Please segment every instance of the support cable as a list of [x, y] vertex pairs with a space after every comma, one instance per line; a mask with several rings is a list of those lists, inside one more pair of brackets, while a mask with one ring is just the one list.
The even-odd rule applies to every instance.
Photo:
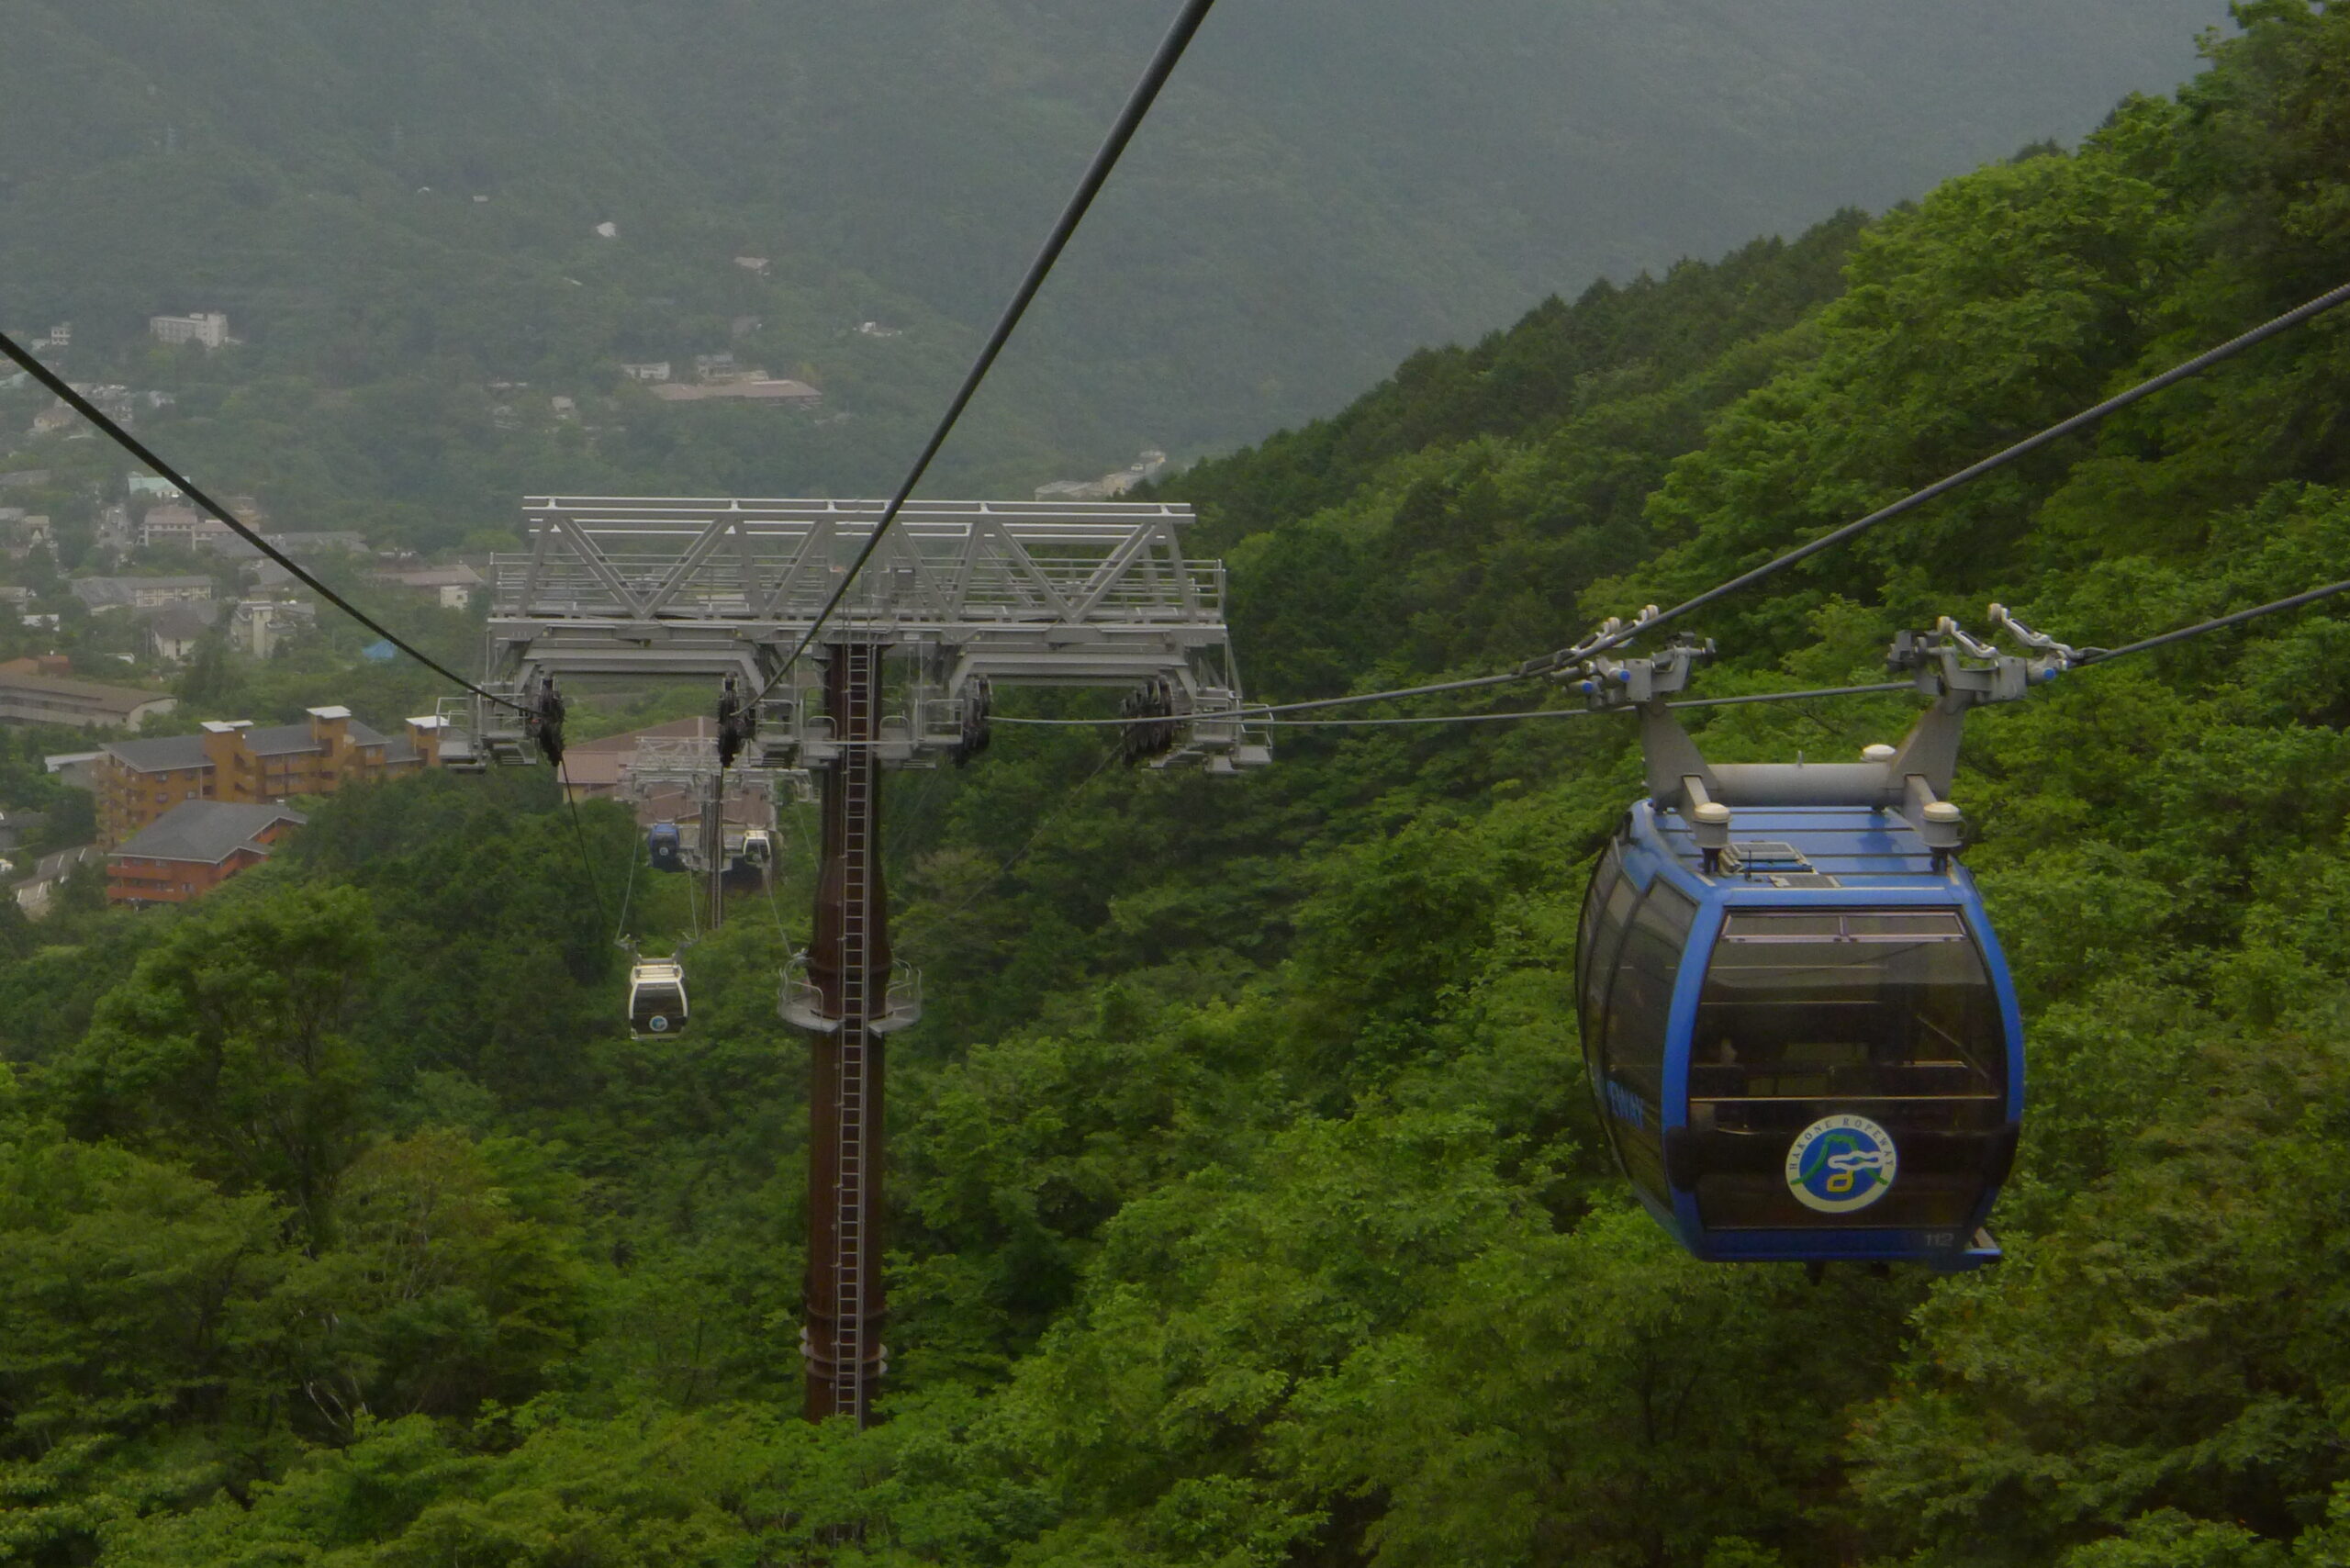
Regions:
[[[1583, 718], [1612, 709], [1574, 708], [1495, 713], [1364, 719], [1265, 719], [1260, 714], [1281, 710], [1252, 710], [1241, 715], [1243, 723], [1292, 727], [1369, 727], [1493, 722], [1528, 720]], [[1673, 701], [1666, 705], [1674, 709], [1697, 709], [1909, 691], [1917, 689], [1914, 680]], [[1119, 727], [1156, 722], [1147, 718], [1086, 719], [1078, 720], [1004, 717], [997, 714], [992, 722], [1045, 727]]]
[[2350, 581], [2341, 581], [2286, 599], [2109, 650], [2093, 648], [2081, 650], [2076, 663], [2083, 667], [2100, 664], [2309, 605], [2350, 591]]
[[[490, 692], [452, 670], [368, 615], [274, 545], [112, 419], [6, 333], [0, 330], [0, 352], [109, 438], [323, 599], [434, 673], [472, 695], [527, 715], [540, 710]], [[558, 773], [572, 818], [585, 877], [597, 908], [599, 927], [609, 916], [588, 848], [576, 801], [558, 756]]]
[[2153, 396], [2254, 349], [2350, 301], [2350, 284], [2344, 284], [2273, 319], [1900, 499], [1871, 514], [1824, 534], [1667, 610], [1642, 618], [1637, 623], [1520, 666], [1518, 674], [1539, 675], [1621, 646], [1638, 636], [1774, 576], [1826, 550], [1923, 506]]
[[[2083, 648], [2073, 658], [2074, 668], [2087, 668], [2301, 608], [2350, 592], [2349, 579], [2110, 649]], [[1256, 710], [1245, 716], [1244, 722], [1286, 727], [1359, 727], [1485, 722], [1584, 716], [1595, 712], [1626, 711], [1582, 708], [1501, 713], [1354, 720], [1260, 719], [1260, 713], [1281, 710]], [[1914, 681], [1894, 681], [1832, 688], [1672, 701], [1665, 705], [1673, 710], [1700, 709], [1891, 693], [1917, 689]], [[1123, 725], [1145, 720], [1045, 720], [995, 716], [993, 722], [1035, 725]]]
[[1925, 506], [2060, 440], [2103, 421], [2113, 414], [2205, 372], [2350, 302], [2350, 284], [2343, 285], [2278, 317], [1863, 518], [1844, 525], [1719, 584], [1668, 610], [1643, 616], [1630, 625], [1600, 633], [1573, 647], [1527, 660], [1511, 672], [1484, 678], [1279, 705], [1255, 711], [1267, 716], [1505, 684], [1538, 678], [1622, 646], [1638, 636], [1762, 581], [1863, 532]]
[[1520, 670], [1500, 675], [1432, 684], [1373, 693], [1322, 700], [1313, 700], [1254, 709], [1250, 712], [1268, 716], [1334, 707], [1353, 705], [1401, 698], [1483, 689], [1517, 682], [1532, 678], [1532, 673]]
[[[2087, 668], [2350, 594], [2349, 579], [2110, 649], [2083, 648], [2072, 658], [2075, 668]], [[1598, 712], [1631, 710], [1577, 708], [1492, 713], [1361, 719], [1291, 719], [1267, 716], [1295, 711], [1296, 705], [1246, 711], [1242, 722], [1283, 727], [1346, 728], [1431, 725], [1582, 718]], [[1672, 701], [1665, 705], [1673, 710], [1702, 709], [1893, 693], [1916, 689], [1915, 682], [1906, 680]], [[993, 715], [993, 723], [1035, 727], [1117, 728], [1155, 722], [1147, 718], [1053, 719]]]
[[576, 797], [572, 791], [567, 774], [567, 765], [559, 761], [557, 767], [559, 785], [568, 805], [584, 874], [597, 909], [599, 928], [609, 919], [609, 912], [602, 900], [599, 882], [595, 874]]
[[792, 669], [835, 611], [919, 484], [1015, 330], [1214, 6], [1215, 0], [1186, 0], [1181, 10], [1112, 128], [943, 416], [843, 578], [779, 669], [761, 688], [752, 700], [763, 700]]
[[[775, 884], [780, 874], [780, 846], [771, 846], [769, 862], [765, 876], [767, 897], [781, 950], [787, 961], [792, 957], [793, 947], [787, 927], [781, 918], [776, 894]], [[775, 833], [778, 840], [781, 835], [779, 827]]]
[[[1907, 680], [1890, 682], [1672, 701], [1665, 705], [1673, 710], [1703, 709], [1878, 694], [1916, 690], [1916, 682]], [[1582, 708], [1493, 714], [1455, 715], [1432, 718], [1399, 718], [1360, 720], [1274, 719], [1264, 722], [1279, 727], [1360, 727], [1438, 723], [1483, 722], [1516, 720], [1580, 717], [1601, 711], [1631, 711]]]
[[639, 857], [639, 851], [643, 846], [632, 834], [628, 874], [624, 883], [623, 898], [616, 928], [615, 945], [634, 953], [634, 945], [627, 935], [627, 920], [632, 894], [633, 879]]
[[344, 613], [436, 674], [471, 694], [522, 713], [533, 711], [523, 704], [488, 691], [454, 672], [368, 615], [253, 531], [5, 333], [0, 331], [0, 352], [104, 433], [255, 548]]
[[[1337, 698], [1248, 708], [1242, 717], [1248, 722], [1272, 721], [1274, 716], [1292, 712], [1371, 702], [1406, 697], [1438, 694], [1512, 684], [1531, 678], [1515, 672], [1506, 674]], [[1094, 727], [1164, 722], [1163, 717], [1150, 716], [1099, 720], [1054, 720], [1033, 718], [1016, 718], [990, 714], [990, 722], [1037, 726], [1051, 725]]]

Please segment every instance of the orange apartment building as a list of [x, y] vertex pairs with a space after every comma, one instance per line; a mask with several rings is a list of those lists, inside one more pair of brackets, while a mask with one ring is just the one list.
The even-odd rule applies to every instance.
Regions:
[[304, 723], [257, 728], [248, 721], [208, 721], [198, 734], [117, 742], [103, 748], [94, 769], [100, 844], [112, 850], [185, 801], [207, 801], [249, 804], [277, 804], [298, 795], [330, 795], [347, 785], [405, 776], [439, 764], [439, 722], [433, 719], [410, 719], [402, 736], [387, 737], [352, 718], [347, 707], [310, 708]]
[[201, 800], [182, 801], [106, 856], [108, 902], [140, 907], [189, 902], [268, 857], [271, 846], [286, 832], [306, 823], [302, 813], [279, 805], [238, 803]]

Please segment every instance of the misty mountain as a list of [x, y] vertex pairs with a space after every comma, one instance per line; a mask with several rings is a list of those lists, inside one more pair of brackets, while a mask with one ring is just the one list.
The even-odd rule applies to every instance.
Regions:
[[[740, 473], [676, 474], [669, 487], [865, 488], [886, 483], [1016, 277], [1168, 19], [1162, 0], [945, 0], [924, 6], [782, 0], [517, 0], [329, 6], [292, 0], [6, 0], [0, 71], [0, 324], [76, 320], [90, 354], [135, 339], [150, 312], [222, 308], [250, 341], [247, 366], [349, 387], [417, 371], [600, 386], [622, 361], [745, 347], [782, 373], [815, 379], [862, 428], [793, 433]], [[1845, 205], [1882, 206], [2033, 140], [2077, 137], [2132, 89], [2165, 90], [2191, 70], [2196, 29], [2225, 19], [2219, 0], [1516, 0], [1440, 8], [1383, 0], [1233, 1], [1215, 15], [1017, 343], [943, 480], [1015, 486], [1126, 458], [1147, 440], [1183, 454], [1229, 444], [1334, 406], [1417, 344], [1480, 335], [1548, 296], [1804, 226]], [[868, 319], [904, 330], [902, 340], [856, 335]]]

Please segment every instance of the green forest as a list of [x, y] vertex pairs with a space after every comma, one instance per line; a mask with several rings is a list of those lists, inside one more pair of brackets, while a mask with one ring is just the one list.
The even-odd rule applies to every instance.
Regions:
[[[129, 1568], [966, 1564], [1029, 1568], [2336, 1568], [2350, 1549], [2350, 618], [2322, 608], [2082, 672], [1972, 720], [1955, 796], [2027, 1012], [2031, 1094], [2019, 1167], [1993, 1219], [2007, 1261], [1964, 1276], [1694, 1263], [1636, 1205], [1608, 1160], [1582, 1070], [1570, 980], [1578, 906], [1593, 857], [1643, 778], [1631, 734], [1611, 719], [1282, 733], [1275, 766], [1235, 780], [1117, 767], [1105, 733], [1006, 728], [972, 767], [893, 778], [888, 845], [901, 954], [925, 970], [928, 1017], [891, 1043], [890, 1382], [874, 1427], [799, 1420], [806, 1045], [776, 1019], [775, 968], [805, 929], [807, 819], [790, 831], [793, 876], [689, 951], [695, 1028], [668, 1044], [628, 1038], [615, 907], [650, 938], [683, 925], [681, 890], [647, 887], [618, 807], [564, 812], [546, 768], [424, 777], [332, 799], [274, 861], [180, 913], [110, 914], [86, 893], [38, 926], [0, 913], [0, 1561]], [[1548, 305], [1474, 346], [1418, 353], [1349, 409], [1168, 482], [1231, 569], [1235, 638], [1255, 697], [1301, 700], [1504, 669], [1648, 602], [1669, 603], [1902, 495], [2350, 277], [2350, 4], [2254, 0], [2177, 96], [2131, 98], [2076, 150], [2041, 149], [1946, 183], [1910, 204]], [[2350, 552], [2350, 319], [2327, 318], [1707, 613], [1704, 697], [1879, 680], [1892, 635], [2000, 601], [2070, 644], [2114, 645], [2339, 578]], [[1917, 704], [1898, 696], [1714, 710], [1699, 737], [1718, 760], [1850, 756], [1908, 728]], [[1569, 705], [1567, 692], [1520, 687], [1412, 711]]]

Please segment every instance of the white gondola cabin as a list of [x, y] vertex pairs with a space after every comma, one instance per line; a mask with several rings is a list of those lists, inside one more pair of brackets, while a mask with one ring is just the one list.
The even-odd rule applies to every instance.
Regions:
[[632, 1034], [638, 1040], [668, 1039], [684, 1033], [688, 1021], [688, 1008], [685, 979], [681, 965], [674, 959], [656, 959], [635, 963], [631, 971], [629, 1011]]

